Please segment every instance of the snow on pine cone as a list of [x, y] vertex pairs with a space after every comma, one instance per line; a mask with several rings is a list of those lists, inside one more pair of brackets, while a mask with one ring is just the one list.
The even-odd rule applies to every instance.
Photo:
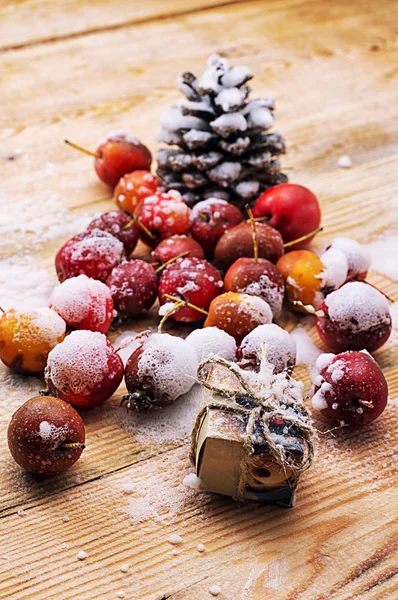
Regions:
[[279, 155], [285, 152], [284, 137], [278, 133], [266, 133], [274, 124], [274, 101], [270, 98], [249, 100], [250, 87], [246, 84], [253, 76], [246, 66], [230, 67], [226, 59], [213, 54], [208, 60], [208, 67], [199, 79], [190, 73], [184, 73], [178, 77], [179, 88], [188, 99], [172, 106], [161, 116], [161, 127], [156, 136], [156, 140], [172, 147], [160, 149], [157, 155], [158, 167], [157, 173], [166, 188], [179, 190], [189, 206], [209, 197], [216, 197], [242, 204], [249, 202], [270, 186], [287, 181], [287, 177], [280, 171]]

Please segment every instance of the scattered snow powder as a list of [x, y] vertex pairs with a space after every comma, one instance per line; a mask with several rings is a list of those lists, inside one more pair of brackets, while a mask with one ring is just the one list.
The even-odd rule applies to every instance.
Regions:
[[26, 515], [26, 511], [22, 508], [20, 508], [17, 513], [20, 516], [24, 516]]
[[398, 328], [398, 302], [394, 302], [394, 303], [390, 305], [390, 312], [392, 320], [392, 325], [394, 330], [397, 330]]
[[321, 352], [314, 344], [305, 329], [301, 328], [297, 328], [289, 334], [295, 340], [297, 347], [296, 364], [305, 366], [311, 372], [314, 368], [317, 359]]
[[86, 559], [88, 556], [88, 555], [85, 551], [81, 550], [77, 553], [77, 558], [82, 561]]
[[342, 155], [344, 156], [339, 157], [337, 163], [338, 167], [343, 168], [348, 168], [352, 167], [352, 162], [351, 158], [347, 155]]
[[1, 305], [4, 310], [14, 308], [24, 310], [28, 305], [30, 309], [46, 306], [52, 290], [57, 281], [56, 275], [54, 270], [48, 271], [42, 268], [41, 264], [37, 260], [30, 256], [18, 257], [20, 256], [0, 261], [0, 289]]
[[392, 233], [392, 234], [384, 236], [364, 246], [365, 248], [370, 254], [372, 262], [372, 269], [384, 275], [393, 281], [398, 283], [398, 263], [397, 259], [398, 247], [398, 233]]
[[130, 494], [134, 492], [135, 488], [133, 484], [129, 482], [127, 482], [122, 485], [123, 493], [128, 494]]
[[217, 596], [221, 593], [221, 589], [219, 585], [216, 585], [214, 584], [209, 587], [209, 593], [213, 596]]
[[120, 566], [120, 571], [123, 573], [127, 573], [129, 571], [130, 565], [129, 563], [125, 563]]
[[195, 473], [191, 473], [187, 475], [186, 475], [182, 482], [184, 486], [185, 486], [194, 490], [199, 491], [202, 489], [202, 483], [199, 477], [197, 477]]
[[205, 550], [205, 545], [203, 543], [199, 543], [197, 546], [197, 551], [201, 553], [203, 553]]
[[174, 534], [170, 535], [167, 541], [171, 544], [174, 545], [179, 545], [183, 542], [183, 538], [179, 535], [177, 534]]

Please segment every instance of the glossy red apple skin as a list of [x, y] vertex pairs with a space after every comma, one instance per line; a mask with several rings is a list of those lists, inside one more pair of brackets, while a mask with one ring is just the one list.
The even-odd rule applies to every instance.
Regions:
[[192, 210], [191, 232], [192, 236], [201, 246], [208, 255], [212, 256], [215, 248], [218, 241], [225, 231], [242, 222], [244, 218], [240, 210], [234, 205], [222, 200], [217, 201], [212, 199], [197, 203]]
[[[321, 372], [322, 381], [330, 385], [330, 391], [324, 391], [324, 397], [328, 405], [328, 407], [320, 411], [325, 418], [332, 420], [338, 420], [352, 426], [362, 426], [371, 423], [384, 411], [388, 398], [388, 386], [382, 371], [374, 359], [365, 352], [349, 351], [337, 355]], [[333, 366], [336, 362], [338, 369], [345, 374], [338, 380], [333, 380]], [[320, 386], [316, 386], [315, 392], [319, 390]]]
[[[253, 213], [254, 217], [269, 217], [268, 223], [280, 232], [285, 243], [292, 241], [318, 228], [321, 221], [321, 212], [318, 200], [314, 194], [307, 188], [296, 184], [284, 183], [270, 188], [258, 197], [253, 207]], [[311, 237], [291, 247], [291, 249], [299, 249], [307, 247], [313, 238]]]
[[283, 278], [276, 266], [267, 259], [259, 258], [257, 262], [252, 258], [243, 257], [236, 260], [229, 268], [224, 279], [224, 288], [226, 292], [241, 292], [259, 296], [269, 304], [275, 318], [280, 315], [282, 307], [285, 287]]
[[161, 241], [151, 254], [153, 260], [161, 265], [176, 257], [183, 253], [188, 252], [187, 256], [204, 260], [205, 256], [203, 249], [197, 241], [185, 235], [175, 235]]
[[[208, 310], [209, 306], [213, 299], [223, 291], [223, 282], [219, 272], [212, 264], [205, 260], [201, 260], [196, 258], [187, 257], [178, 259], [167, 267], [162, 273], [159, 282], [159, 302], [162, 305], [171, 301], [165, 296], [168, 295], [182, 299], [204, 310]], [[181, 322], [193, 322], [205, 319], [204, 314], [188, 306], [184, 306], [170, 316], [171, 319]]]
[[110, 187], [114, 188], [122, 176], [136, 170], [150, 170], [152, 159], [151, 153], [147, 147], [138, 140], [124, 133], [116, 133], [108, 136], [104, 141], [100, 143], [96, 151], [95, 166], [96, 173], [101, 180]]
[[[239, 258], [244, 257], [254, 258], [254, 248], [252, 226], [250, 222], [245, 222], [225, 231], [217, 243], [214, 255], [215, 261], [218, 266], [225, 271]], [[281, 234], [275, 229], [266, 224], [260, 223], [255, 223], [259, 258], [264, 258], [274, 263], [284, 254], [284, 246]]]

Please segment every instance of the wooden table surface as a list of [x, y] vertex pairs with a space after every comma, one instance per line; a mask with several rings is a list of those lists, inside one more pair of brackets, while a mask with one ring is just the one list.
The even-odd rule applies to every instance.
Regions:
[[[183, 70], [202, 71], [207, 55], [219, 50], [234, 64], [246, 64], [255, 72], [255, 93], [275, 96], [280, 130], [287, 137], [288, 153], [284, 158], [291, 180], [309, 186], [322, 201], [324, 231], [315, 244], [321, 248], [338, 233], [368, 242], [393, 227], [398, 205], [397, 36], [398, 2], [302, 0], [238, 1], [218, 0], [70, 1], [23, 0], [0, 3], [0, 70], [2, 85], [0, 148], [1, 182], [0, 299], [15, 292], [27, 307], [52, 277], [54, 252], [68, 236], [80, 230], [87, 217], [112, 206], [107, 191], [96, 179], [90, 159], [68, 149], [61, 141], [66, 137], [91, 147], [110, 130], [127, 129], [155, 150], [153, 139], [162, 110], [179, 98], [175, 76]], [[396, 333], [376, 355], [390, 386], [390, 404], [379, 421], [361, 431], [340, 431], [322, 436], [315, 466], [301, 478], [295, 509], [238, 505], [228, 498], [196, 493], [181, 484], [189, 471], [187, 436], [193, 403], [188, 398], [170, 411], [145, 417], [127, 415], [119, 403], [123, 390], [102, 407], [85, 413], [88, 446], [80, 461], [67, 474], [45, 481], [23, 474], [10, 457], [5, 440], [8, 421], [17, 407], [43, 386], [39, 379], [11, 376], [4, 367], [0, 373], [0, 599], [69, 599], [205, 600], [213, 583], [221, 587], [219, 598], [233, 600], [393, 600], [398, 598], [397, 450], [398, 354]], [[372, 270], [369, 280], [397, 301], [398, 285]], [[300, 323], [316, 338], [311, 317], [285, 319], [290, 330]], [[176, 532], [184, 539], [174, 556], [167, 537]], [[337, 158], [347, 153], [353, 160], [352, 169], [337, 169]], [[126, 328], [140, 330], [157, 322], [154, 314], [145, 322], [126, 324]], [[86, 561], [76, 560], [80, 549], [88, 554]], [[203, 555], [195, 549], [199, 542], [206, 546]], [[130, 568], [124, 574], [119, 567], [128, 562]], [[297, 373], [309, 379], [303, 367]]]

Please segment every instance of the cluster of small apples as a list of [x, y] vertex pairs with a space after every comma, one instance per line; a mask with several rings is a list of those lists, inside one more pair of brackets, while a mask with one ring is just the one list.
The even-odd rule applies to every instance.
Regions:
[[[30, 471], [47, 475], [62, 471], [78, 459], [84, 447], [84, 423], [74, 408], [88, 408], [111, 398], [125, 375], [128, 407], [168, 406], [193, 386], [198, 361], [216, 353], [249, 369], [259, 369], [257, 354], [261, 345], [267, 343], [268, 357], [277, 372], [295, 366], [295, 348], [288, 333], [271, 322], [279, 316], [285, 296], [294, 310], [316, 313], [318, 334], [332, 350], [344, 353], [335, 359], [348, 362], [357, 353], [363, 370], [361, 381], [367, 381], [365, 370], [385, 380], [373, 359], [353, 350], [374, 351], [386, 341], [392, 328], [386, 297], [364, 281], [370, 262], [360, 245], [353, 240], [337, 239], [320, 256], [305, 249], [320, 227], [319, 201], [307, 188], [293, 184], [282, 184], [265, 191], [245, 214], [236, 206], [218, 198], [207, 198], [190, 210], [177, 191], [164, 191], [159, 180], [150, 172], [151, 153], [140, 141], [121, 133], [109, 136], [94, 153], [97, 175], [114, 189], [114, 199], [119, 209], [96, 217], [85, 231], [65, 243], [56, 255], [55, 264], [60, 284], [53, 292], [47, 308], [23, 312], [8, 310], [0, 319], [0, 359], [15, 372], [44, 373], [49, 395], [31, 399], [14, 414], [8, 432], [10, 450], [16, 461]], [[382, 410], [376, 397], [356, 406], [355, 419], [349, 417], [353, 397], [346, 382], [352, 371], [342, 369], [337, 402], [325, 368], [318, 376], [323, 378], [315, 390], [314, 406], [329, 417], [343, 418], [348, 423], [371, 422]], [[159, 333], [140, 336], [126, 366], [105, 336], [113, 320], [140, 317], [151, 308], [158, 296], [161, 317]], [[166, 319], [187, 323], [205, 323], [185, 340], [160, 332]], [[139, 239], [151, 249], [151, 263], [132, 256]], [[341, 399], [345, 390], [347, 402]]]

